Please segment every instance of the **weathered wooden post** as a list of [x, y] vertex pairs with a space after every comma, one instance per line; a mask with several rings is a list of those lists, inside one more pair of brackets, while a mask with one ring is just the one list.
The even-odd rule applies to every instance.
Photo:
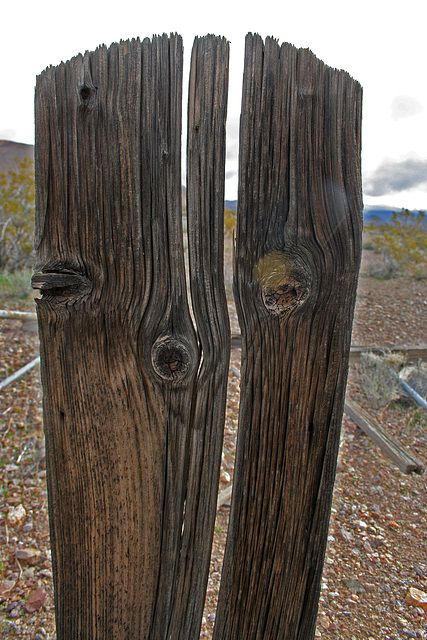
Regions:
[[231, 513], [214, 636], [215, 640], [310, 640], [314, 633], [345, 394], [351, 330], [361, 249], [362, 208], [360, 162], [361, 87], [345, 73], [327, 67], [308, 50], [299, 50], [251, 35], [247, 36], [240, 136], [238, 220], [235, 254], [235, 294], [242, 334], [242, 371], [240, 417]]
[[32, 285], [43, 293], [38, 303], [52, 555], [54, 572], [57, 637], [61, 640], [191, 639], [199, 637], [213, 531], [221, 453], [230, 338], [222, 266], [226, 102], [228, 70], [228, 44], [212, 36], [196, 40], [192, 60], [189, 106], [188, 220], [194, 328], [187, 302], [181, 227], [181, 127], [182, 43], [179, 35], [141, 41], [135, 40], [100, 48], [42, 73], [37, 80], [36, 101], [37, 270]]

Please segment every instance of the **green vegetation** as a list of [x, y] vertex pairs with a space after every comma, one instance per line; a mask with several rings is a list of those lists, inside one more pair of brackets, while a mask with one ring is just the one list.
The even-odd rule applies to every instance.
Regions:
[[230, 209], [225, 209], [224, 214], [224, 228], [225, 234], [232, 237], [236, 227], [237, 220], [237, 216], [236, 212]]
[[33, 301], [34, 293], [31, 286], [32, 269], [25, 267], [23, 269], [13, 271], [13, 273], [4, 272], [0, 272], [0, 299], [5, 302], [9, 303]]
[[412, 407], [408, 410], [407, 417], [407, 427], [411, 432], [416, 430], [421, 434], [423, 434], [427, 425], [427, 417], [423, 408], [421, 407]]
[[401, 275], [411, 276], [417, 278], [427, 278], [427, 215], [421, 211], [417, 213], [405, 209], [400, 212], [394, 213], [390, 222], [381, 224], [370, 223], [365, 229], [369, 234], [372, 245], [375, 250], [380, 256], [380, 260], [372, 266], [370, 276], [386, 278]]
[[33, 245], [35, 210], [34, 162], [30, 159], [16, 163], [16, 169], [0, 175], [0, 272], [12, 273], [18, 269], [29, 268], [33, 262]]

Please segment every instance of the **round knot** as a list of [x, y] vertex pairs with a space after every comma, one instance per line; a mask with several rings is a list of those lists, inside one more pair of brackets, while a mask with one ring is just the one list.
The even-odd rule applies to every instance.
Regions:
[[153, 346], [151, 355], [152, 359], [152, 364], [155, 371], [162, 379], [169, 381], [176, 381], [182, 379], [186, 375], [190, 368], [190, 356], [188, 348], [180, 341], [171, 337], [167, 337], [158, 339]]
[[304, 260], [298, 254], [275, 251], [262, 257], [255, 266], [254, 275], [260, 285], [262, 300], [267, 310], [273, 315], [281, 316], [288, 313], [305, 302], [309, 294], [311, 286], [310, 272]]
[[88, 84], [84, 84], [79, 87], [79, 94], [81, 102], [81, 106], [86, 109], [90, 109], [94, 107], [96, 98], [97, 88]]

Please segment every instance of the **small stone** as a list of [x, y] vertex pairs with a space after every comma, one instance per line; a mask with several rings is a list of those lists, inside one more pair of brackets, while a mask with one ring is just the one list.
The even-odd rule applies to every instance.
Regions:
[[15, 526], [19, 525], [26, 516], [26, 511], [22, 504], [19, 504], [15, 507], [9, 507], [9, 511], [7, 516], [7, 520], [10, 525]]
[[364, 540], [363, 545], [365, 550], [369, 553], [373, 553], [373, 549], [369, 541], [368, 540]]
[[[42, 577], [46, 577], [45, 578], [51, 579], [53, 578], [53, 574], [51, 570], [47, 569], [44, 569], [38, 574]], [[209, 593], [208, 594], [209, 596]]]
[[20, 612], [21, 607], [20, 606], [16, 606], [10, 612], [10, 616], [13, 618], [19, 617], [18, 616]]
[[365, 589], [358, 581], [353, 578], [349, 578], [344, 580], [345, 585], [355, 594], [360, 593], [364, 593]]
[[352, 534], [348, 531], [342, 527], [341, 530], [341, 535], [344, 541], [350, 544], [351, 543], [354, 541], [354, 538]]
[[29, 547], [25, 549], [18, 549], [15, 554], [16, 557], [19, 563], [27, 565], [32, 566], [36, 565], [41, 559], [42, 554], [39, 550]]
[[427, 578], [427, 573], [423, 571], [420, 567], [416, 566], [414, 566], [414, 570], [417, 575], [422, 579]]
[[7, 464], [3, 467], [3, 471], [6, 473], [12, 473], [18, 470], [19, 468], [17, 465], [13, 464]]
[[418, 589], [411, 587], [408, 592], [405, 599], [406, 604], [417, 607], [421, 608], [427, 614], [427, 593]]
[[231, 478], [230, 474], [226, 471], [222, 471], [220, 478], [223, 483], [227, 484], [231, 482]]
[[325, 615], [321, 615], [318, 619], [318, 623], [324, 630], [328, 630], [330, 625], [330, 621], [329, 620]]
[[39, 452], [37, 456], [37, 461], [39, 469], [46, 469], [46, 456], [45, 447], [42, 447]]
[[0, 584], [0, 596], [7, 596], [10, 591], [12, 590], [16, 583], [16, 580], [8, 579], [4, 579]]
[[34, 578], [35, 567], [27, 567], [23, 572], [24, 577], [30, 580], [33, 580]]
[[212, 613], [208, 615], [208, 618], [209, 622], [214, 622], [216, 617], [216, 614], [214, 613]]
[[25, 609], [27, 613], [32, 613], [39, 609], [45, 602], [47, 598], [47, 593], [40, 587], [31, 592], [25, 605]]
[[32, 531], [34, 526], [33, 523], [34, 522], [29, 522], [24, 525], [23, 524], [22, 531], [26, 533], [27, 533]]

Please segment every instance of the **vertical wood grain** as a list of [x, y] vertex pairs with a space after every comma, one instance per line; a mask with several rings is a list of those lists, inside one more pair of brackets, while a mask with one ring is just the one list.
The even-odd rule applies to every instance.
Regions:
[[240, 136], [238, 215], [235, 254], [235, 295], [242, 335], [242, 371], [239, 425], [231, 514], [214, 635], [215, 640], [310, 640], [314, 635], [344, 401], [352, 322], [361, 252], [362, 209], [360, 162], [361, 87], [344, 72], [327, 67], [309, 51], [248, 34], [246, 43]]
[[[201, 303], [194, 327], [188, 308], [183, 248], [181, 198], [182, 41], [178, 35], [116, 43], [46, 70], [36, 80], [36, 233], [37, 265], [32, 284], [43, 294], [37, 304], [40, 338], [50, 524], [58, 640], [197, 638], [199, 634], [216, 503], [207, 475], [218, 477], [224, 417], [227, 339], [219, 358], [212, 357], [210, 335], [218, 335], [218, 318], [207, 313], [213, 304], [198, 290]], [[219, 85], [210, 75], [216, 73], [214, 64], [203, 71], [213, 90], [214, 118], [225, 119], [225, 61]], [[192, 184], [202, 192], [211, 179], [223, 191], [224, 171], [209, 161]], [[196, 211], [193, 226], [201, 228], [193, 243], [197, 249], [207, 231], [204, 226], [205, 211]], [[217, 201], [209, 210], [212, 229], [221, 224]], [[211, 250], [210, 259], [217, 272], [222, 270], [220, 251]], [[222, 301], [221, 278], [211, 284]], [[222, 126], [217, 129], [219, 149], [225, 145]], [[196, 252], [193, 262], [196, 274], [203, 266]], [[221, 323], [226, 324], [226, 311], [220, 311]], [[207, 401], [201, 405], [200, 392]]]

